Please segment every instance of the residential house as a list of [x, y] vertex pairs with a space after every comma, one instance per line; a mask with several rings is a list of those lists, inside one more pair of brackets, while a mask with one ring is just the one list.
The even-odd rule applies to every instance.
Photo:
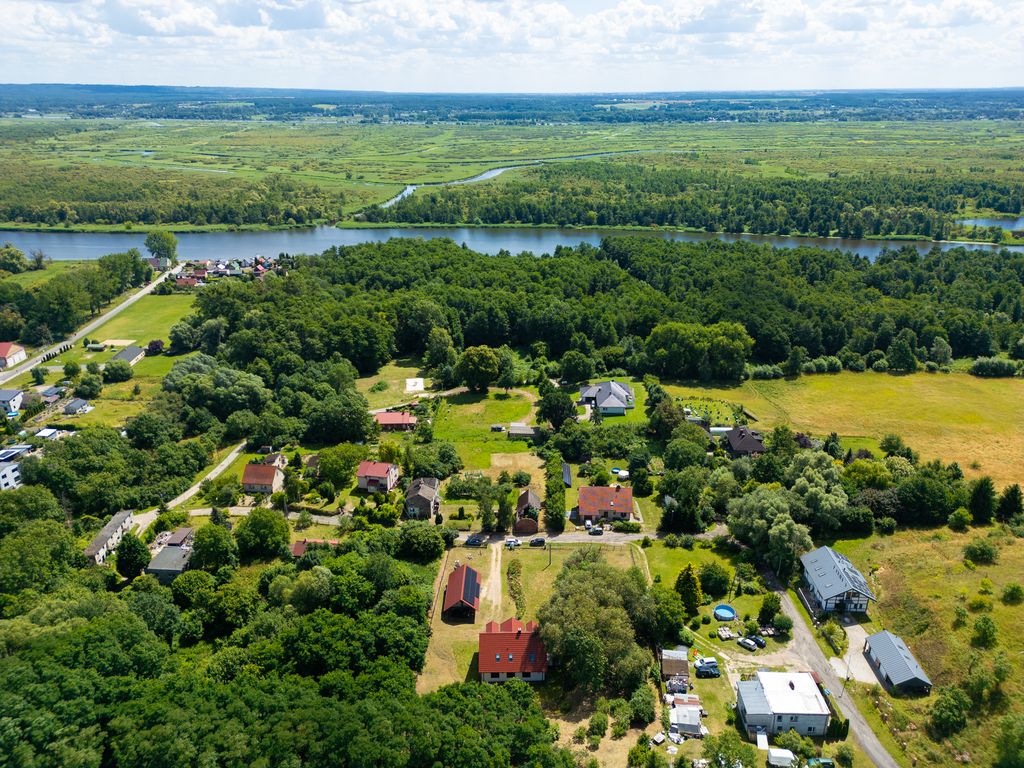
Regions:
[[749, 736], [753, 740], [757, 733], [772, 735], [792, 730], [803, 736], [824, 736], [829, 723], [830, 711], [813, 677], [808, 672], [775, 672], [759, 671], [753, 679], [739, 682], [736, 687], [737, 693], [736, 709]]
[[166, 546], [156, 554], [145, 568], [144, 573], [148, 575], [154, 575], [162, 586], [168, 586], [179, 576], [187, 570], [193, 550], [187, 548], [175, 546]]
[[635, 399], [633, 389], [625, 384], [613, 380], [592, 385], [582, 386], [580, 390], [580, 402], [584, 405], [588, 405], [599, 410], [602, 415], [609, 416], [620, 416], [625, 415], [626, 411], [635, 407]]
[[282, 490], [284, 475], [278, 467], [272, 465], [254, 464], [247, 464], [243, 472], [242, 485], [243, 492], [249, 494], [260, 494], [267, 495]]
[[864, 649], [886, 684], [901, 691], [915, 691], [930, 692], [932, 683], [903, 640], [886, 629], [866, 638]]
[[383, 462], [371, 461], [362, 461], [359, 466], [357, 472], [357, 489], [372, 493], [380, 492], [385, 493], [390, 492], [397, 484], [399, 477], [399, 469], [397, 465]]
[[177, 287], [188, 288], [195, 288], [198, 284], [198, 280], [194, 277], [180, 277], [176, 279], [176, 283]]
[[69, 415], [76, 415], [85, 413], [89, 406], [89, 404], [86, 400], [80, 399], [72, 399], [64, 408], [64, 414]]
[[475, 619], [476, 612], [480, 606], [481, 580], [478, 572], [466, 565], [461, 565], [453, 570], [449, 576], [446, 585], [442, 608], [442, 615], [449, 618], [464, 617]]
[[265, 457], [263, 464], [267, 466], [274, 466], [283, 471], [288, 466], [289, 462], [288, 457], [282, 453], [271, 453]]
[[[524, 489], [519, 495], [516, 507], [516, 520], [513, 527], [513, 533], [524, 535], [531, 535], [539, 532], [539, 514], [541, 507], [541, 502], [536, 493], [529, 489]], [[536, 511], [537, 515], [526, 516], [527, 512], [532, 509]]]
[[540, 498], [532, 489], [526, 488], [520, 493], [517, 501], [516, 510], [517, 516], [522, 517], [525, 512], [531, 508], [539, 512], [542, 506]]
[[146, 350], [136, 345], [130, 345], [113, 356], [111, 360], [122, 360], [133, 366], [146, 356]]
[[107, 524], [101, 530], [84, 551], [84, 556], [98, 564], [102, 564], [107, 556], [116, 548], [125, 533], [131, 530], [134, 525], [134, 510], [125, 510], [115, 514]]
[[729, 445], [729, 450], [733, 457], [758, 455], [765, 452], [762, 435], [757, 430], [752, 430], [745, 426], [739, 426], [724, 433]]
[[18, 411], [22, 405], [24, 394], [21, 390], [7, 389], [2, 389], [0, 392], [0, 408], [6, 408], [5, 413], [13, 413]]
[[549, 661], [539, 633], [539, 625], [532, 621], [526, 624], [514, 618], [510, 618], [500, 624], [494, 621], [489, 622], [479, 636], [479, 647], [478, 664], [482, 682], [499, 682], [511, 679], [518, 679], [526, 681], [544, 681]]
[[692, 706], [675, 706], [669, 711], [670, 733], [676, 733], [689, 738], [700, 738], [709, 734], [709, 730], [702, 724], [702, 711], [700, 707]]
[[0, 343], [0, 369], [5, 369], [15, 366], [27, 359], [27, 352], [23, 346], [10, 342]]
[[190, 547], [194, 537], [194, 529], [190, 527], [184, 527], [178, 529], [172, 533], [165, 543], [165, 546], [172, 547]]
[[193, 270], [192, 276], [198, 281], [206, 278], [207, 274], [207, 270], [204, 268], [200, 268]]
[[2, 461], [0, 464], [0, 490], [12, 490], [21, 487], [20, 468], [20, 463], [14, 462]]
[[373, 418], [381, 427], [382, 431], [408, 431], [416, 428], [417, 422], [417, 417], [410, 413], [402, 411], [388, 412], [374, 413]]
[[606, 487], [580, 487], [579, 494], [578, 517], [584, 521], [588, 520], [595, 521], [603, 517], [609, 520], [630, 520], [634, 511], [632, 490], [618, 485], [613, 485]]
[[803, 570], [803, 579], [818, 606], [827, 611], [834, 611], [840, 608], [850, 612], [866, 612], [870, 601], [877, 601], [863, 576], [847, 557], [826, 546], [817, 549], [802, 555], [800, 559]]
[[680, 676], [689, 677], [689, 670], [688, 651], [679, 651], [666, 649], [661, 652], [661, 668], [662, 678], [666, 681], [673, 677]]
[[411, 482], [406, 492], [406, 500], [405, 509], [407, 516], [411, 519], [428, 519], [434, 516], [439, 510], [441, 499], [439, 490], [440, 482], [437, 478], [417, 478]]

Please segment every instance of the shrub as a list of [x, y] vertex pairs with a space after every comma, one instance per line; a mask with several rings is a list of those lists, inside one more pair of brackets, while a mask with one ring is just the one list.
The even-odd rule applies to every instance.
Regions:
[[781, 368], [776, 365], [764, 365], [753, 367], [750, 372], [750, 378], [756, 380], [766, 380], [779, 379], [783, 378], [784, 374]]
[[511, 480], [513, 484], [518, 487], [525, 487], [530, 484], [531, 480], [530, 474], [524, 471], [518, 471], [513, 474]]
[[985, 615], [975, 620], [974, 625], [975, 634], [973, 641], [977, 644], [987, 648], [995, 645], [998, 640], [998, 631], [994, 621], [989, 616]]
[[925, 364], [925, 371], [931, 373], [935, 373], [939, 371], [939, 368], [938, 364], [932, 361], [927, 361]]
[[890, 535], [895, 532], [897, 525], [896, 520], [890, 517], [882, 517], [875, 522], [875, 529], [881, 534], [886, 535]]
[[644, 549], [649, 548], [653, 546], [653, 542], [649, 536], [645, 536], [641, 542], [641, 548]]
[[985, 611], [992, 610], [993, 602], [980, 595], [972, 597], [968, 604], [968, 608], [974, 612]]
[[970, 374], [982, 377], [1012, 377], [1019, 371], [1020, 362], [998, 358], [989, 358], [979, 357], [974, 362], [969, 370]]
[[703, 613], [701, 616], [701, 624], [707, 625], [711, 623], [711, 618], [709, 614]]
[[971, 707], [971, 702], [965, 693], [955, 685], [941, 688], [930, 712], [933, 726], [940, 735], [946, 736], [958, 732], [967, 724], [967, 715]]
[[991, 564], [995, 562], [998, 558], [998, 553], [993, 543], [983, 538], [976, 538], [963, 547], [963, 552], [964, 558], [970, 560], [974, 563]]
[[972, 521], [972, 517], [969, 511], [965, 507], [960, 507], [950, 514], [947, 520], [947, 524], [950, 529], [956, 531], [965, 531]]
[[863, 358], [858, 358], [850, 360], [847, 364], [847, 369], [853, 372], [863, 372], [867, 369]]
[[698, 574], [702, 590], [705, 594], [717, 596], [726, 594], [732, 581], [732, 572], [721, 563], [716, 561], [710, 561], [701, 565]]
[[848, 768], [853, 765], [854, 757], [854, 751], [852, 746], [848, 744], [840, 744], [836, 750], [835, 755], [835, 761]]
[[964, 606], [960, 605], [954, 606], [955, 622], [959, 624], [965, 624], [968, 618], [968, 611]]
[[871, 367], [873, 371], [882, 373], [888, 371], [888, 365], [886, 360], [883, 358], [873, 363]]
[[678, 537], [674, 534], [668, 534], [663, 541], [665, 547], [672, 549], [679, 547], [679, 541]]
[[609, 722], [609, 718], [607, 713], [598, 711], [591, 718], [589, 722], [587, 731], [590, 736], [598, 736], [599, 738], [604, 735], [607, 730]]
[[1002, 594], [1002, 599], [1005, 603], [1014, 605], [1018, 604], [1024, 600], [1024, 587], [1018, 583], [1012, 582], [1005, 585]]
[[615, 521], [612, 525], [612, 530], [620, 533], [637, 534], [641, 532], [641, 527], [640, 523], [633, 521]]
[[644, 682], [633, 694], [629, 703], [632, 721], [645, 724], [648, 724], [654, 721], [656, 714], [656, 704], [653, 690]]
[[369, 389], [370, 392], [381, 392], [386, 391], [389, 387], [388, 381], [381, 380], [372, 385]]
[[581, 744], [585, 741], [587, 734], [587, 730], [586, 726], [581, 725], [574, 731], [573, 738], [576, 742]]

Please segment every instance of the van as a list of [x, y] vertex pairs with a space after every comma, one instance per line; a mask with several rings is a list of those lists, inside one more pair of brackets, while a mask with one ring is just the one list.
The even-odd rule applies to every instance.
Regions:
[[590, 519], [586, 519], [585, 522], [585, 527], [588, 531], [592, 526], [592, 523]]

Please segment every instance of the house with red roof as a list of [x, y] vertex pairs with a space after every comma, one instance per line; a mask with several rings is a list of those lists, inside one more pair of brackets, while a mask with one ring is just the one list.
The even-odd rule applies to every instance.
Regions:
[[479, 635], [479, 670], [483, 682], [499, 682], [510, 679], [518, 679], [526, 681], [544, 681], [549, 661], [539, 634], [539, 625], [535, 622], [524, 623], [514, 618], [510, 618], [500, 624], [490, 621]]
[[27, 359], [27, 352], [23, 346], [10, 342], [0, 343], [0, 369], [4, 369], [15, 366]]
[[371, 461], [362, 461], [359, 466], [357, 472], [357, 489], [372, 493], [387, 493], [394, 489], [399, 479], [399, 469], [397, 465], [383, 462]]
[[475, 619], [475, 615], [480, 606], [481, 580], [478, 572], [466, 565], [461, 565], [453, 570], [449, 576], [445, 590], [442, 612], [442, 616], [449, 618], [464, 617]]
[[588, 520], [595, 521], [601, 518], [605, 518], [609, 520], [631, 520], [634, 509], [632, 490], [619, 485], [614, 485], [606, 487], [580, 487], [578, 513], [581, 520]]
[[243, 492], [249, 494], [268, 494], [280, 491], [283, 487], [283, 474], [279, 468], [273, 465], [247, 464], [243, 472], [242, 481]]
[[373, 414], [374, 419], [381, 427], [382, 431], [408, 431], [414, 429], [417, 424], [417, 417], [407, 412], [382, 412]]

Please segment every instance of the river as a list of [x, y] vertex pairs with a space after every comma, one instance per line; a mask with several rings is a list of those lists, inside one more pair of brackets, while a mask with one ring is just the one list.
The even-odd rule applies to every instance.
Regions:
[[[330, 247], [388, 240], [393, 237], [447, 237], [475, 251], [492, 255], [504, 250], [515, 255], [526, 251], [536, 255], [552, 253], [556, 246], [578, 246], [582, 241], [597, 246], [604, 236], [634, 234], [688, 242], [702, 242], [718, 238], [728, 242], [743, 240], [780, 247], [815, 246], [830, 249], [849, 250], [874, 260], [883, 248], [898, 249], [910, 241], [855, 240], [831, 238], [691, 233], [666, 230], [627, 232], [620, 230], [539, 228], [407, 228], [343, 229], [323, 227], [270, 231], [179, 233], [178, 255], [180, 260], [250, 258], [256, 255], [275, 256], [281, 253], [319, 253]], [[12, 231], [0, 233], [0, 241], [9, 241], [22, 251], [39, 250], [55, 260], [87, 260], [137, 247], [145, 256], [144, 234], [126, 233], [71, 233]], [[937, 244], [928, 241], [914, 243], [923, 254]], [[997, 250], [991, 243], [965, 246], [972, 249]], [[944, 251], [964, 244], [938, 243]], [[1011, 251], [1024, 252], [1024, 246], [1008, 246]]]

